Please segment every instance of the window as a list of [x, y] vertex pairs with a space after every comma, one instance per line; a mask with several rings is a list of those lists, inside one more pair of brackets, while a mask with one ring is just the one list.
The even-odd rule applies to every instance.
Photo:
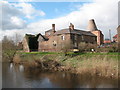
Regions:
[[77, 40], [77, 35], [74, 36], [75, 39], [73, 40]]
[[75, 41], [74, 46], [77, 47], [77, 42], [76, 43]]
[[63, 36], [61, 36], [61, 40], [65, 40], [65, 37]]
[[81, 37], [83, 42], [84, 38], [83, 35]]

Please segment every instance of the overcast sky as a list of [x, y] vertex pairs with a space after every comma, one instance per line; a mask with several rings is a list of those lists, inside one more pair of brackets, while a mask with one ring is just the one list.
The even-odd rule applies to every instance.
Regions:
[[116, 34], [116, 29], [118, 25], [118, 1], [120, 0], [89, 0], [89, 2], [85, 1], [87, 2], [34, 2], [34, 0], [31, 1], [33, 2], [25, 2], [21, 0], [18, 0], [21, 2], [10, 2], [3, 0], [5, 1], [0, 1], [0, 6], [2, 6], [2, 12], [0, 12], [0, 17], [2, 14], [2, 18], [0, 18], [0, 19], [2, 22], [2, 24], [0, 26], [1, 30], [0, 31], [0, 38], [1, 40], [4, 35], [12, 36], [15, 34], [13, 33], [18, 33], [22, 35], [23, 37], [25, 33], [32, 34], [36, 34], [40, 33], [44, 34], [44, 31], [51, 29], [51, 24], [56, 24], [56, 30], [58, 30], [69, 27], [69, 23], [73, 23], [76, 29], [85, 30], [87, 30], [88, 20], [93, 19], [94, 19], [99, 30], [100, 29], [102, 31], [105, 36], [105, 38], [109, 38], [109, 29], [111, 29], [112, 36]]

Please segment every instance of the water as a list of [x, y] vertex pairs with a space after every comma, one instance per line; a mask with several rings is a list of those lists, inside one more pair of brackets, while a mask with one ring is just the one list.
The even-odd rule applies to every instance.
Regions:
[[108, 79], [96, 77], [89, 77], [89, 75], [83, 75], [85, 76], [78, 75], [62, 72], [42, 72], [38, 70], [40, 69], [27, 70], [24, 68], [25, 67], [21, 65], [17, 66], [12, 65], [14, 64], [7, 63], [3, 63], [3, 70], [2, 68], [3, 72], [3, 88], [117, 88], [118, 86], [118, 81], [113, 79]]

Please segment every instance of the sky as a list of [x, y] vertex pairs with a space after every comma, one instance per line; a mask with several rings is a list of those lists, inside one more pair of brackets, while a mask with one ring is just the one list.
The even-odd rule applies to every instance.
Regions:
[[112, 36], [113, 36], [117, 33], [116, 30], [116, 29], [118, 25], [118, 1], [120, 0], [91, 0], [87, 1], [87, 0], [76, 2], [78, 1], [72, 2], [63, 2], [59, 0], [59, 2], [37, 2], [33, 0], [28, 2], [24, 0], [20, 0], [16, 2], [13, 2], [5, 0], [4, 1], [0, 1], [0, 6], [2, 10], [1, 9], [0, 16], [2, 16], [0, 19], [1, 22], [0, 27], [0, 41], [5, 35], [10, 36], [12, 36], [16, 34], [16, 33], [22, 35], [23, 37], [26, 33], [29, 34], [36, 34], [40, 33], [44, 34], [45, 31], [51, 29], [52, 24], [55, 24], [56, 26], [56, 30], [65, 29], [63, 28], [68, 28], [70, 23], [73, 23], [76, 29], [78, 29], [88, 31], [87, 28], [88, 22], [90, 19], [94, 19], [96, 23], [98, 29], [102, 31], [105, 37], [105, 38], [109, 38], [109, 28], [111, 31]]

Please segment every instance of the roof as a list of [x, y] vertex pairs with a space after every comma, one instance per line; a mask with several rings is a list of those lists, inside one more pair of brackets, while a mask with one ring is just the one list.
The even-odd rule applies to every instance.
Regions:
[[47, 40], [50, 38], [46, 37], [48, 36], [42, 35], [46, 41]]
[[117, 28], [117, 29], [120, 28], [120, 24]]
[[[89, 31], [85, 31], [76, 29], [75, 30], [76, 33], [86, 35], [95, 36], [97, 35], [95, 35]], [[73, 29], [73, 31], [74, 31], [74, 30]]]
[[117, 38], [118, 34], [117, 33], [114, 37], [113, 35], [113, 38]]
[[111, 43], [111, 40], [104, 40], [104, 43]]
[[43, 38], [44, 40], [48, 40], [49, 38], [47, 36], [40, 34]]
[[93, 34], [89, 31], [85, 31], [76, 29], [72, 30], [68, 30], [70, 29], [69, 28], [65, 29], [59, 30], [54, 33], [54, 35], [59, 34], [63, 34], [70, 33], [75, 34], [84, 35], [95, 36], [97, 36]]

